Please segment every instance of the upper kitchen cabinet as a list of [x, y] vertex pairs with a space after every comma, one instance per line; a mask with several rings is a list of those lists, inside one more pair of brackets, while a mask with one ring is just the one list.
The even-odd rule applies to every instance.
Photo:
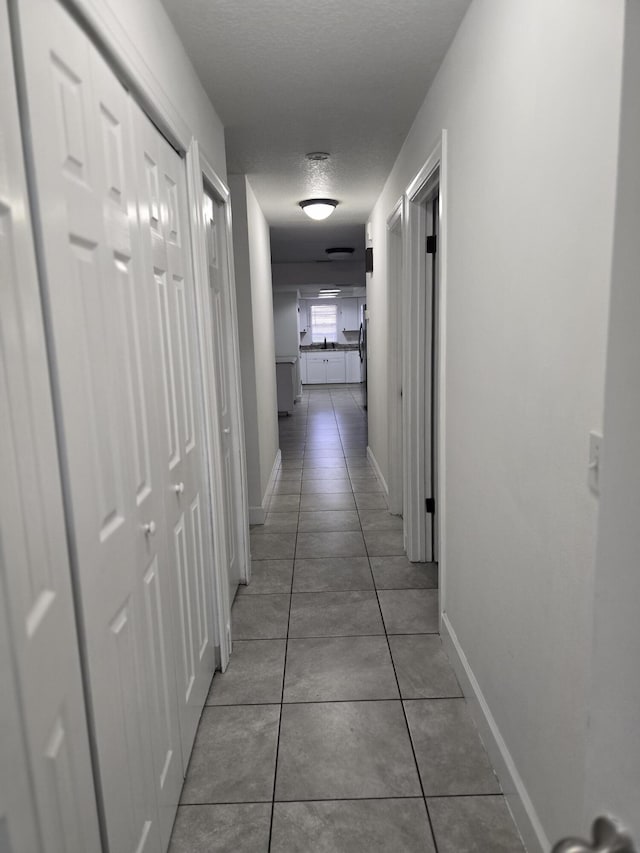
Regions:
[[310, 300], [304, 299], [298, 300], [299, 322], [299, 331], [301, 334], [311, 331], [310, 322], [310, 312], [309, 310]]
[[358, 331], [360, 323], [358, 308], [358, 299], [355, 297], [347, 297], [339, 300], [339, 328], [343, 331]]

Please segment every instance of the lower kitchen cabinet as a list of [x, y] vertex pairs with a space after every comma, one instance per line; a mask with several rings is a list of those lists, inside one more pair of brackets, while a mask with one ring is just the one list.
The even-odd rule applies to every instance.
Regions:
[[345, 383], [346, 379], [345, 356], [345, 352], [323, 352], [312, 352], [306, 353], [306, 362], [307, 384], [320, 384]]

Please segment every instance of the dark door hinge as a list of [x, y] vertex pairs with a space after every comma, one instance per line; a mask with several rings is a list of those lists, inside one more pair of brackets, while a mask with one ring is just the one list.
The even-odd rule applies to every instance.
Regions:
[[435, 254], [437, 250], [437, 235], [429, 235], [426, 239], [426, 254]]
[[432, 497], [425, 499], [426, 512], [429, 514], [435, 514], [435, 499]]

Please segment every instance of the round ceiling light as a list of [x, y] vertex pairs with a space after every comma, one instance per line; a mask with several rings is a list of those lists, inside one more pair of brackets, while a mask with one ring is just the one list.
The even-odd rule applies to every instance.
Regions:
[[325, 250], [330, 260], [350, 260], [354, 252], [354, 248], [350, 247], [335, 247], [331, 248], [328, 248]]
[[310, 152], [305, 155], [307, 160], [314, 161], [325, 161], [330, 158], [330, 154], [326, 152], [316, 151], [314, 152]]
[[338, 204], [337, 200], [329, 199], [310, 199], [298, 203], [306, 215], [315, 220], [323, 220], [330, 216], [334, 211]]

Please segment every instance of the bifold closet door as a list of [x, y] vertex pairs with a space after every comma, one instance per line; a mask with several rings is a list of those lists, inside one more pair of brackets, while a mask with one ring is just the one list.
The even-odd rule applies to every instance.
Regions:
[[115, 853], [158, 851], [166, 848], [183, 778], [174, 659], [174, 641], [170, 602], [174, 595], [173, 570], [164, 517], [164, 487], [157, 429], [151, 291], [142, 256], [138, 219], [131, 99], [88, 38], [56, 0], [25, 0], [19, 5], [37, 195], [70, 499], [70, 526], [75, 556], [100, 785], [109, 849]]
[[188, 760], [215, 666], [212, 633], [212, 559], [210, 544], [210, 522], [205, 491], [205, 467], [202, 443], [202, 400], [197, 366], [194, 284], [191, 264], [185, 166], [183, 161], [137, 105], [132, 100], [131, 107], [135, 117], [135, 140], [139, 203], [146, 272], [153, 294], [150, 316], [156, 371], [155, 383], [158, 403], [158, 421], [161, 426], [161, 464], [166, 496], [165, 513], [169, 558], [177, 586], [174, 604], [176, 630], [176, 664], [180, 726], [183, 754]]
[[95, 853], [101, 850], [80, 665], [44, 327], [28, 201], [7, 8], [5, 3], [0, 4], [0, 229], [0, 553], [0, 850], [4, 853]]

